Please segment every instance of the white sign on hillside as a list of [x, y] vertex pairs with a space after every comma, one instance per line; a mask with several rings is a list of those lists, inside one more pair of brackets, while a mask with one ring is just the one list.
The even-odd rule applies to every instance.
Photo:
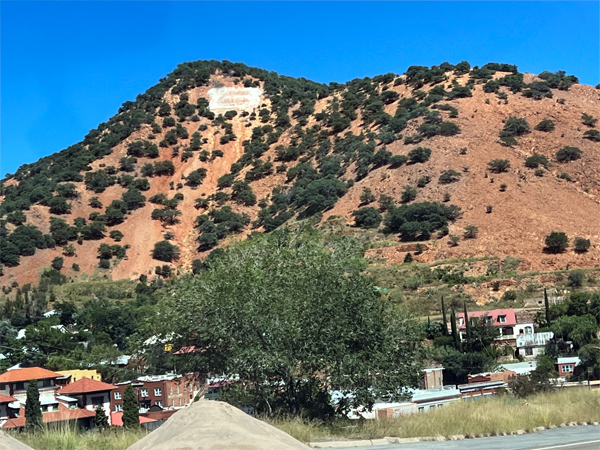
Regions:
[[250, 88], [242, 87], [221, 87], [217, 88], [212, 88], [208, 91], [209, 101], [209, 109], [213, 112], [218, 113], [222, 113], [230, 110], [251, 112], [252, 110], [260, 105], [262, 89], [254, 87]]

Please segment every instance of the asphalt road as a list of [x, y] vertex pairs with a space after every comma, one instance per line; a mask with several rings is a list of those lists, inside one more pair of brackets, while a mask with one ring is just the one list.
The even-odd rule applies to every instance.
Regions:
[[361, 450], [468, 450], [600, 450], [600, 426], [577, 426], [575, 427], [561, 427], [523, 435], [513, 436], [499, 436], [484, 438], [467, 439], [458, 441], [424, 442], [405, 444], [395, 444], [380, 446], [356, 447], [345, 447], [346, 449]]

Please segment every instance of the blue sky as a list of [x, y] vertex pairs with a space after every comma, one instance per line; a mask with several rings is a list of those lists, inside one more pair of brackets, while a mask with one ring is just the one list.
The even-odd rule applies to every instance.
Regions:
[[155, 84], [181, 62], [202, 59], [225, 59], [325, 83], [391, 72], [403, 73], [409, 65], [429, 65], [467, 60], [474, 66], [491, 61], [517, 64], [522, 72], [534, 72], [564, 70], [579, 77], [582, 83], [596, 85], [599, 81], [599, 2], [334, 2], [330, 3], [254, 2], [14, 2], [1, 1], [1, 175], [80, 141], [87, 132], [116, 113], [120, 105]]

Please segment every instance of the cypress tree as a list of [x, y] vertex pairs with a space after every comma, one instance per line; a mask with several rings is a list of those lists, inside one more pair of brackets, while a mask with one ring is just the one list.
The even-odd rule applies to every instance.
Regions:
[[447, 322], [446, 311], [443, 296], [441, 298], [442, 320], [443, 318], [443, 335], [446, 336], [448, 335], [448, 331]]
[[466, 329], [467, 341], [467, 345], [471, 345], [470, 344], [472, 340], [472, 334], [470, 321], [468, 317], [467, 307], [466, 306], [466, 302], [463, 303], [464, 307], [464, 318]]
[[41, 406], [39, 396], [39, 392], [36, 379], [29, 381], [26, 397], [25, 414], [26, 419], [25, 428], [29, 431], [36, 431], [41, 429], [43, 423]]
[[124, 392], [123, 415], [122, 417], [123, 427], [128, 428], [132, 428], [139, 427], [139, 412], [136, 395], [131, 384], [129, 384]]
[[549, 302], [546, 288], [544, 288], [544, 293], [545, 311], [546, 323], [546, 327], [550, 327], [551, 324], [550, 319], [550, 315]]
[[456, 317], [454, 309], [451, 309], [451, 327], [452, 335], [454, 342], [456, 350], [460, 350], [460, 340], [456, 324]]
[[98, 405], [95, 411], [95, 415], [94, 420], [95, 426], [99, 429], [105, 429], [109, 427], [108, 419], [106, 414], [103, 408], [99, 405]]

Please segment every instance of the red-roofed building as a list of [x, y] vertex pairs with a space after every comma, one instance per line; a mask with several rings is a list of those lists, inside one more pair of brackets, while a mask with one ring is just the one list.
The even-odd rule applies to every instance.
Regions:
[[[484, 319], [486, 324], [491, 325], [498, 328], [499, 332], [499, 337], [495, 340], [507, 343], [517, 342], [515, 337], [534, 333], [534, 328], [533, 323], [518, 323], [514, 309], [498, 309], [498, 310], [466, 312], [472, 325], [478, 324], [480, 320]], [[459, 313], [457, 317], [459, 328], [460, 339], [464, 339], [466, 332], [466, 326], [464, 313]]]
[[85, 377], [65, 386], [60, 389], [59, 394], [71, 397], [76, 398], [78, 407], [90, 411], [94, 411], [99, 406], [104, 409], [110, 424], [111, 404], [111, 392], [118, 388], [113, 385]]
[[0, 393], [0, 428], [4, 422], [12, 416], [14, 416], [14, 412], [10, 410], [9, 405], [10, 404], [17, 401], [14, 397], [8, 396]]
[[63, 375], [38, 367], [30, 367], [28, 368], [23, 368], [10, 370], [0, 375], [0, 394], [9, 395], [17, 395], [21, 392], [25, 393], [30, 380], [38, 380], [38, 389], [51, 388], [55, 389], [55, 380]]
[[101, 405], [105, 410], [107, 415], [110, 419], [110, 393], [115, 387], [105, 383], [85, 378], [66, 386], [60, 386], [55, 383], [63, 375], [38, 367], [27, 368], [10, 370], [0, 376], [0, 428], [20, 428], [25, 426], [24, 408], [27, 400], [27, 388], [32, 380], [37, 380], [43, 423], [50, 423], [66, 421], [75, 422], [79, 426], [87, 428], [92, 426], [96, 405]]
[[[116, 426], [123, 426], [122, 418], [123, 414], [123, 412], [114, 412], [110, 414], [111, 425]], [[153, 428], [148, 426], [144, 424], [147, 424], [152, 423], [157, 421], [158, 420], [139, 415], [140, 424], [143, 426], [147, 428]]]
[[[43, 423], [54, 423], [66, 421], [71, 423], [75, 422], [78, 427], [89, 428], [91, 427], [95, 413], [84, 409], [74, 408], [70, 408], [62, 404], [59, 404], [58, 411], [43, 413], [42, 416]], [[9, 418], [2, 424], [1, 428], [7, 429], [24, 428], [26, 420], [24, 410], [24, 408], [20, 408], [19, 412], [17, 417]]]

